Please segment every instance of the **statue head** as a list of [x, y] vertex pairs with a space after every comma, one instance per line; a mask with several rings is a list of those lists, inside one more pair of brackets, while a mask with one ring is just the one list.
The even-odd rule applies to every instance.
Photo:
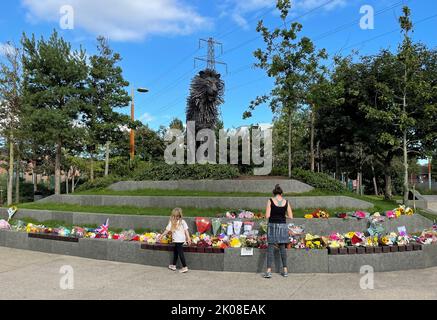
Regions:
[[193, 82], [193, 86], [194, 86], [197, 94], [203, 98], [207, 102], [220, 104], [223, 95], [224, 85], [223, 81], [221, 79], [221, 75], [213, 70], [208, 69], [199, 72], [198, 76], [196, 76]]

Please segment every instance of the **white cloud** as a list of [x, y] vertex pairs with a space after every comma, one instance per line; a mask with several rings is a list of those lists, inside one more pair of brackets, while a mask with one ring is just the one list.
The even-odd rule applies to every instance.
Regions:
[[[69, 4], [74, 8], [74, 26], [85, 30], [95, 35], [104, 35], [116, 41], [139, 41], [150, 35], [168, 34], [173, 35], [186, 35], [210, 27], [210, 20], [201, 16], [196, 10], [180, 0], [70, 0]], [[22, 0], [22, 4], [27, 11], [28, 21], [35, 22], [45, 21], [58, 23], [61, 17], [60, 8], [66, 4], [65, 0]]]
[[155, 117], [154, 117], [150, 114], [146, 112], [145, 114], [144, 112], [144, 114], [140, 116], [139, 120], [144, 123], [147, 122], [151, 122], [155, 120]]
[[[247, 0], [243, 1], [239, 0], [227, 0], [227, 5], [224, 10], [240, 26], [247, 29], [249, 25], [246, 16], [258, 11], [260, 11], [259, 14], [265, 14], [261, 10], [267, 10], [266, 13], [271, 9], [273, 13], [277, 2], [277, 0]], [[345, 6], [347, 1], [345, 0], [335, 0], [327, 4], [328, 0], [297, 0], [292, 3], [291, 15], [300, 14], [304, 12], [326, 4], [319, 10], [329, 11], [339, 7]]]
[[[301, 0], [296, 3], [296, 7], [299, 9], [308, 10], [310, 10], [323, 5], [329, 1], [327, 0]], [[346, 5], [347, 0], [334, 0], [334, 1], [327, 4], [322, 8], [326, 11], [329, 11], [334, 9], [338, 7], [342, 7]]]
[[12, 53], [11, 54], [15, 51], [15, 49], [11, 44], [5, 43], [0, 43], [0, 57], [3, 56], [4, 56], [8, 53]]

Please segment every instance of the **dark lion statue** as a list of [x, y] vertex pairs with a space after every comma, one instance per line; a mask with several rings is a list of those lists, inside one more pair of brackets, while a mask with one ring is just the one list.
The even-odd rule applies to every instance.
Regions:
[[214, 129], [218, 120], [219, 114], [219, 106], [224, 103], [224, 84], [220, 74], [213, 70], [206, 69], [194, 77], [191, 83], [190, 92], [187, 102], [187, 109], [186, 111], [187, 121], [195, 121], [196, 129], [196, 133], [203, 129]]

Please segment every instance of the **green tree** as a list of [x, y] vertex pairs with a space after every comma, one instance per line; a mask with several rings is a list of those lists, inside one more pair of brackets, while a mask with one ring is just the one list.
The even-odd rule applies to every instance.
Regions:
[[404, 38], [396, 55], [384, 49], [378, 56], [368, 61], [374, 77], [368, 82], [373, 87], [369, 88], [368, 100], [362, 104], [368, 118], [378, 122], [378, 127], [374, 129], [378, 134], [378, 143], [389, 146], [388, 157], [392, 159], [398, 154], [402, 155], [403, 191], [404, 202], [408, 201], [409, 181], [408, 166], [410, 154], [423, 154], [435, 134], [431, 133], [436, 124], [429, 120], [435, 112], [435, 99], [429, 92], [433, 92], [433, 81], [427, 76], [430, 65], [430, 52], [424, 45], [412, 42], [410, 34], [413, 28], [408, 7], [404, 7], [400, 23]]
[[48, 40], [41, 38], [38, 42], [33, 34], [30, 39], [23, 33], [22, 42], [23, 47], [24, 101], [24, 106], [26, 114], [26, 130], [37, 136], [48, 145], [55, 145], [55, 194], [61, 194], [61, 163], [62, 149], [67, 141], [73, 141], [78, 128], [74, 125], [83, 107], [83, 98], [85, 94], [85, 89], [88, 70], [85, 51], [72, 49], [70, 44], [60, 37], [55, 30]]
[[[17, 138], [20, 125], [20, 119], [22, 119], [22, 77], [21, 50], [10, 43], [7, 43], [5, 53], [5, 62], [0, 63], [0, 129], [8, 141], [9, 151], [8, 186], [7, 187], [7, 204], [11, 205], [13, 201], [13, 188], [14, 166], [15, 157], [14, 152], [18, 144]], [[17, 174], [16, 198], [19, 202], [19, 179]]]
[[116, 108], [126, 107], [129, 103], [131, 99], [128, 93], [125, 89], [129, 84], [123, 77], [121, 68], [117, 65], [121, 60], [121, 56], [110, 48], [108, 41], [103, 37], [98, 37], [98, 54], [94, 55], [90, 58], [90, 70], [88, 80], [88, 88], [87, 103], [82, 114], [82, 122], [85, 126], [86, 130], [86, 149], [90, 156], [91, 164], [90, 176], [91, 182], [94, 178], [94, 158], [100, 146], [104, 145], [106, 150], [105, 165], [105, 176], [109, 175], [109, 169], [110, 143], [121, 138], [123, 127], [130, 125], [130, 118], [126, 115], [121, 114], [115, 111]]
[[[292, 125], [294, 114], [299, 106], [304, 102], [304, 97], [306, 74], [309, 68], [309, 59], [314, 56], [315, 49], [312, 42], [309, 38], [305, 37], [298, 39], [298, 34], [302, 29], [302, 25], [296, 22], [290, 24], [287, 20], [291, 6], [291, 0], [278, 0], [276, 7], [280, 11], [280, 15], [284, 28], [276, 28], [271, 31], [265, 26], [262, 20], [258, 23], [257, 32], [261, 33], [266, 46], [265, 50], [259, 49], [254, 52], [254, 55], [258, 61], [255, 66], [265, 70], [268, 76], [275, 79], [274, 87], [269, 94], [258, 96], [255, 100], [250, 103], [249, 110], [243, 114], [243, 118], [247, 118], [251, 116], [253, 111], [257, 106], [268, 102], [273, 113], [288, 120], [288, 174], [291, 178], [292, 160], [292, 135], [293, 137]], [[324, 51], [321, 51], [315, 55], [322, 58]]]

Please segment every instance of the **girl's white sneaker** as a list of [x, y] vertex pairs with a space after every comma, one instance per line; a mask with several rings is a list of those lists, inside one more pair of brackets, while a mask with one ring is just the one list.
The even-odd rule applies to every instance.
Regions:
[[188, 272], [188, 268], [186, 267], [185, 267], [181, 269], [180, 272], [181, 273], [187, 273]]
[[176, 271], [177, 269], [175, 265], [169, 265], [169, 267], [168, 268], [173, 271]]

